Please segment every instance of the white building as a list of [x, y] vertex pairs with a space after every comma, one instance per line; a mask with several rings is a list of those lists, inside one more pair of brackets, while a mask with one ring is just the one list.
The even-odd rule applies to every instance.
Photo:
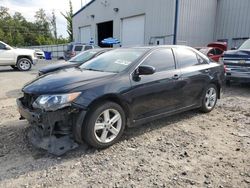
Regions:
[[[80, 42], [89, 43], [92, 37], [98, 45], [104, 38], [113, 37], [119, 39], [123, 46], [142, 45], [173, 44], [173, 40], [175, 20], [175, 10], [176, 0], [93, 0], [73, 15], [73, 33], [75, 42]], [[193, 46], [203, 46], [213, 41], [227, 41], [231, 47], [238, 45], [245, 39], [250, 37], [250, 0], [179, 0], [179, 7], [177, 23], [177, 43]]]

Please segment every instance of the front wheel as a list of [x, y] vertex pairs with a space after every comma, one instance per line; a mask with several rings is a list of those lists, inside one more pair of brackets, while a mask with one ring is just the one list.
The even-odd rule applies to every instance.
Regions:
[[211, 112], [214, 108], [217, 102], [218, 96], [218, 91], [217, 87], [213, 84], [209, 84], [205, 91], [204, 95], [203, 96], [202, 102], [201, 111], [205, 113]]
[[92, 109], [87, 117], [87, 119], [83, 126], [83, 139], [90, 145], [96, 148], [100, 148], [100, 149], [108, 147], [112, 145], [118, 141], [122, 135], [125, 127], [125, 114], [123, 110], [120, 105], [117, 104], [112, 102], [106, 102], [96, 106]]
[[32, 65], [32, 63], [30, 59], [26, 58], [20, 58], [17, 63], [17, 68], [21, 71], [29, 71], [31, 69]]

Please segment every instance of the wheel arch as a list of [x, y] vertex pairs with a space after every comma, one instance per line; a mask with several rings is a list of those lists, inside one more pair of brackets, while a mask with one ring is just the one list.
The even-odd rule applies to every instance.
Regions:
[[17, 56], [16, 65], [20, 59], [25, 58], [29, 59], [31, 62], [32, 64], [32, 57], [28, 55], [19, 55]]
[[217, 88], [218, 95], [218, 99], [222, 98], [221, 97], [221, 84], [216, 80], [212, 80], [210, 83], [210, 84], [214, 84]]
[[121, 96], [114, 94], [108, 94], [104, 95], [94, 100], [88, 105], [88, 109], [90, 109], [95, 106], [100, 104], [106, 101], [108, 101], [116, 103], [121, 106], [124, 111], [126, 118], [126, 126], [129, 126], [130, 125], [131, 111], [131, 110], [128, 104]]

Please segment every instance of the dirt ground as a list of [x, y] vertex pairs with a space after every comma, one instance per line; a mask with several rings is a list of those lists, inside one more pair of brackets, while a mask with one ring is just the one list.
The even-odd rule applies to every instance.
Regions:
[[0, 67], [0, 183], [0, 187], [126, 187], [216, 187], [220, 188], [243, 187], [250, 188], [250, 86], [234, 85], [224, 91], [224, 96], [219, 102], [215, 110], [208, 114], [202, 114], [195, 110], [170, 117], [141, 126], [126, 130], [125, 134], [120, 142], [107, 149], [99, 151], [83, 146], [61, 157], [55, 157], [33, 147], [29, 144], [26, 135], [28, 128], [28, 122], [18, 120], [19, 115], [16, 109], [15, 99], [20, 95], [20, 88], [27, 82], [36, 77], [38, 68], [49, 63], [45, 62], [41, 62], [29, 72], [19, 72], [7, 67]]

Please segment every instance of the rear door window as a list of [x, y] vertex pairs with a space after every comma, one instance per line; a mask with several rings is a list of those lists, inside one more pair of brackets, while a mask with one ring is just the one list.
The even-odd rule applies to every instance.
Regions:
[[83, 46], [78, 45], [76, 46], [75, 47], [74, 51], [82, 51]]
[[167, 70], [171, 70], [175, 69], [175, 61], [173, 55], [173, 53], [171, 49], [159, 49], [161, 50], [154, 51], [142, 64], [142, 65], [146, 65], [153, 66], [156, 70], [156, 72], [166, 71]]
[[178, 64], [180, 68], [183, 68], [191, 66], [200, 64], [200, 62], [198, 61], [196, 53], [189, 49], [181, 48], [176, 48], [175, 51], [177, 55]]
[[84, 47], [86, 48], [84, 49], [85, 51], [91, 49], [93, 49], [93, 47], [88, 45]]

